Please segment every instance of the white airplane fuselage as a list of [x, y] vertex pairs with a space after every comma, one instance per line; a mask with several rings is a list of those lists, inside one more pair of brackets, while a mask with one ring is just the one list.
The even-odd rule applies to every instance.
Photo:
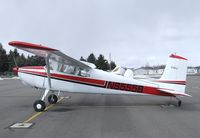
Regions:
[[[113, 94], [144, 95], [148, 95], [150, 94], [164, 96], [172, 96], [171, 94], [167, 94], [159, 91], [158, 89], [161, 88], [166, 88], [161, 84], [163, 83], [149, 81], [139, 80], [133, 79], [103, 71], [101, 70], [95, 69], [91, 69], [86, 73], [90, 76], [85, 77], [76, 75], [67, 74], [59, 72], [51, 71], [51, 90], [54, 91], [59, 91], [75, 93], [88, 93], [109, 94]], [[44, 89], [48, 88], [48, 79], [46, 73], [45, 67], [23, 67], [18, 69], [18, 74], [23, 83], [27, 84], [33, 87]]]
[[95, 70], [95, 65], [91, 65], [91, 63], [82, 62], [75, 59], [67, 55], [56, 49], [41, 45], [18, 41], [10, 41], [9, 45], [26, 51], [41, 57], [45, 59], [46, 66], [40, 66], [24, 67], [16, 68], [19, 76], [23, 83], [31, 86], [37, 88], [45, 90], [40, 100], [35, 101], [33, 105], [35, 111], [39, 112], [44, 111], [46, 107], [45, 100], [48, 95], [48, 101], [51, 105], [57, 103], [58, 99], [57, 95], [56, 95], [51, 92], [58, 91], [74, 93], [87, 93], [110, 94], [140, 95], [150, 95], [167, 96], [176, 97], [178, 101], [178, 106], [181, 106], [181, 102], [176, 96], [190, 96], [185, 91], [186, 81], [187, 59], [183, 57], [173, 54], [170, 55], [163, 74], [160, 79], [151, 81], [149, 80], [141, 80], [133, 79], [133, 75], [132, 71], [128, 69], [124, 72], [119, 75], [115, 74], [117, 70], [113, 70], [113, 72], [108, 72], [96, 69]]

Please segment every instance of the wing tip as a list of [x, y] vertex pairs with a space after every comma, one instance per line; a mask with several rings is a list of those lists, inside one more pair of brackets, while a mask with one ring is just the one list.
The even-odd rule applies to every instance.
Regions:
[[11, 41], [8, 43], [10, 46], [23, 48], [38, 49], [52, 51], [59, 51], [56, 49], [50, 48], [46, 46], [40, 45], [42, 44], [35, 44], [26, 42], [18, 41]]

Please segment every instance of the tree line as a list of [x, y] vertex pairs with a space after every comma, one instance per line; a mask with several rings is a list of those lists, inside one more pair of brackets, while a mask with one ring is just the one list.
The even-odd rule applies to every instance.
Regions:
[[3, 47], [1, 43], [0, 44], [0, 73], [3, 74], [9, 72], [11, 72], [13, 67], [31, 66], [41, 66], [45, 65], [45, 61], [44, 58], [38, 56], [32, 55], [28, 55], [28, 57], [25, 57], [23, 53], [21, 54], [20, 55], [17, 49], [11, 50], [10, 50], [8, 54], [7, 54], [5, 49]]
[[97, 59], [96, 57], [92, 52], [86, 59], [81, 56], [80, 60], [83, 61], [85, 61], [95, 64], [97, 68], [105, 71], [109, 70], [113, 70], [116, 66], [115, 62], [113, 61], [110, 62], [110, 64], [106, 58], [105, 60], [105, 58], [101, 53], [98, 57]]
[[[22, 54], [24, 53], [20, 54], [17, 49], [11, 50], [7, 54], [5, 49], [4, 49], [2, 44], [0, 42], [0, 74], [6, 74], [9, 72], [11, 72], [13, 67], [31, 66], [44, 66], [45, 64], [45, 59], [36, 55], [28, 55], [27, 57]], [[116, 66], [114, 62], [109, 63], [108, 60], [107, 61], [101, 53], [97, 59], [93, 53], [92, 53], [85, 59], [81, 56], [80, 60], [85, 61], [92, 63], [96, 65], [98, 69], [107, 70], [112, 69]]]

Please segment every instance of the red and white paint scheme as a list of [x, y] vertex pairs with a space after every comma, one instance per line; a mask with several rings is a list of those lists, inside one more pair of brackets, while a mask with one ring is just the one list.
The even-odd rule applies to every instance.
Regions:
[[26, 51], [37, 55], [45, 58], [46, 62], [46, 66], [23, 67], [17, 68], [18, 75], [24, 84], [27, 84], [33, 87], [37, 88], [44, 89], [44, 93], [40, 100], [34, 101], [34, 109], [39, 112], [44, 110], [46, 107], [45, 103], [45, 99], [48, 95], [48, 101], [50, 104], [54, 104], [57, 102], [58, 98], [55, 92], [59, 92], [82, 93], [111, 94], [138, 95], [150, 95], [165, 96], [174, 97], [178, 99], [178, 106], [181, 106], [181, 101], [177, 98], [180, 96], [191, 96], [185, 93], [186, 80], [187, 60], [186, 58], [173, 54], [169, 56], [168, 62], [161, 78], [157, 80], [152, 81], [148, 80], [141, 80], [133, 79], [132, 75], [130, 70], [125, 70], [122, 74], [118, 75], [112, 72], [108, 72], [97, 69], [95, 67], [93, 64], [76, 60], [64, 54], [58, 50], [44, 46], [40, 45], [17, 41], [11, 41], [9, 45]]

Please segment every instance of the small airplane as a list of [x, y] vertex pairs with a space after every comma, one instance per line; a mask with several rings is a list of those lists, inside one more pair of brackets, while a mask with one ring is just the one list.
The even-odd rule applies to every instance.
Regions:
[[173, 97], [177, 99], [177, 106], [181, 106], [181, 101], [178, 97], [187, 96], [191, 96], [185, 93], [186, 81], [187, 59], [183, 57], [173, 54], [169, 56], [167, 64], [163, 74], [160, 79], [154, 80], [141, 80], [133, 79], [130, 70], [126, 70], [122, 73], [116, 73], [103, 71], [95, 68], [95, 65], [91, 63], [79, 61], [59, 51], [59, 50], [36, 44], [18, 41], [10, 41], [9, 45], [31, 53], [45, 58], [46, 66], [31, 66], [21, 67], [14, 70], [17, 71], [19, 77], [23, 83], [28, 85], [32, 87], [44, 90], [42, 97], [34, 102], [33, 106], [36, 112], [40, 112], [44, 111], [46, 107], [45, 100], [48, 97], [49, 104], [56, 104], [58, 100], [57, 92], [83, 93], [106, 94], [112, 94], [135, 95], [152, 95]]

